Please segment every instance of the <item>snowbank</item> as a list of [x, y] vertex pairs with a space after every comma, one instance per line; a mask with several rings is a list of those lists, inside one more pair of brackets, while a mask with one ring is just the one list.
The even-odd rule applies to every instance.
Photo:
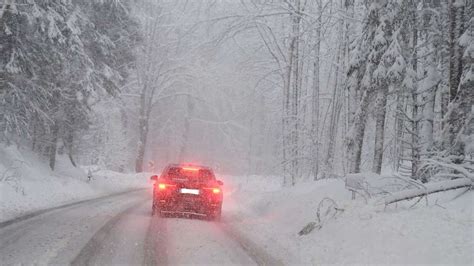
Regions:
[[[351, 193], [345, 189], [344, 179], [331, 179], [305, 183], [290, 188], [272, 187], [269, 191], [265, 185], [261, 191], [255, 191], [267, 177], [255, 177], [248, 179], [242, 177], [232, 178], [228, 177], [225, 182], [241, 189], [233, 189], [230, 197], [226, 198], [224, 210], [225, 220], [243, 234], [253, 239], [277, 258], [282, 259], [285, 264], [397, 264], [473, 264], [474, 236], [473, 226], [474, 222], [473, 212], [474, 192], [468, 192], [459, 196], [464, 190], [448, 191], [430, 195], [426, 204], [425, 200], [410, 208], [417, 200], [406, 201], [391, 205], [385, 209], [385, 205], [374, 199], [367, 204], [360, 198], [351, 201]], [[335, 201], [340, 209], [345, 209], [325, 222], [320, 230], [316, 229], [307, 235], [299, 236], [298, 232], [310, 222], [316, 220], [318, 204], [325, 198], [329, 198]], [[367, 187], [376, 193], [388, 189], [404, 188], [401, 183], [391, 185], [388, 181], [393, 179], [370, 175], [367, 179]], [[383, 194], [372, 193], [381, 198]], [[379, 186], [385, 189], [375, 190]]]
[[0, 145], [0, 221], [8, 220], [26, 213], [67, 203], [101, 196], [117, 192], [138, 188], [143, 188], [149, 186], [148, 175], [144, 174], [125, 174], [108, 171], [100, 171], [94, 172], [92, 180], [88, 183], [86, 171], [84, 169], [73, 167], [67, 157], [59, 156], [57, 160], [57, 166], [55, 171], [51, 171], [46, 162], [42, 161], [35, 155], [26, 151], [19, 151], [16, 147]]

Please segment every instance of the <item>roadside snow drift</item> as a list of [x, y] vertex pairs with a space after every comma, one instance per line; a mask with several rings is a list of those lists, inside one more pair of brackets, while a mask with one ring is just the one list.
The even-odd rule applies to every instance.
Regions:
[[56, 171], [51, 171], [46, 162], [41, 161], [37, 156], [25, 151], [19, 151], [16, 147], [0, 145], [0, 221], [8, 220], [26, 213], [67, 203], [96, 197], [127, 190], [139, 188], [143, 188], [148, 186], [148, 175], [142, 174], [124, 174], [111, 171], [99, 171], [93, 172], [92, 180], [88, 181], [86, 172], [84, 169], [73, 167], [67, 157], [60, 156], [57, 158]]
[[[230, 192], [225, 202], [224, 220], [244, 235], [250, 238], [286, 264], [311, 264], [315, 265], [326, 264], [386, 264], [473, 264], [474, 245], [473, 212], [474, 192], [461, 189], [433, 194], [422, 200], [415, 199], [385, 206], [383, 199], [380, 195], [368, 200], [368, 204], [359, 196], [355, 200], [351, 200], [351, 193], [345, 189], [344, 179], [332, 179], [303, 183], [290, 188], [259, 185], [281, 183], [279, 177], [268, 183], [268, 177], [242, 177], [226, 178]], [[317, 220], [317, 209], [323, 199], [327, 202], [335, 202], [339, 211], [332, 213], [321, 211], [320, 217], [323, 221], [320, 229], [317, 228], [307, 235], [299, 236], [298, 232], [309, 223]], [[390, 179], [371, 176], [368, 180], [369, 187], [386, 183]]]

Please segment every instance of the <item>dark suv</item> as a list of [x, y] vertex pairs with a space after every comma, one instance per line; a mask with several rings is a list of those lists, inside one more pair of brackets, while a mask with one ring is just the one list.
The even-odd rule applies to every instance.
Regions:
[[200, 216], [215, 220], [219, 220], [221, 216], [222, 202], [223, 202], [222, 181], [216, 179], [212, 169], [204, 166], [175, 164], [171, 164], [166, 167], [159, 178], [156, 174], [150, 178], [156, 181], [154, 185], [152, 211], [153, 215], [165, 216], [167, 214], [180, 214], [190, 216]]

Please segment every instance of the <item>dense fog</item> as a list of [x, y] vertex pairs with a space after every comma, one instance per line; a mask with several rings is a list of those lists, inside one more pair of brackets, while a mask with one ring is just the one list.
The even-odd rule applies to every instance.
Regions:
[[223, 173], [268, 174], [285, 175], [287, 184], [294, 184], [300, 180], [322, 178], [364, 171], [397, 171], [425, 181], [452, 165], [464, 165], [472, 161], [473, 39], [473, 6], [471, 1], [412, 1], [244, 0], [172, 1], [158, 0], [48, 1], [6, 0], [0, 11], [1, 104], [0, 117], [1, 141], [30, 148], [45, 158], [54, 169], [56, 153], [67, 154], [73, 164], [100, 165], [117, 171], [158, 171], [169, 162], [190, 162], [208, 165]]
[[0, 0], [0, 265], [392, 265], [474, 265], [474, 0]]

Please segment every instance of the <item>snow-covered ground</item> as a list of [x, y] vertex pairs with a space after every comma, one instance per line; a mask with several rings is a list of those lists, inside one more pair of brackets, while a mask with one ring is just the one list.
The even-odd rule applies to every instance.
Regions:
[[[428, 195], [428, 205], [424, 199], [410, 209], [417, 200], [406, 201], [384, 207], [383, 196], [379, 195], [365, 202], [361, 197], [351, 201], [351, 193], [345, 189], [344, 179], [332, 179], [303, 183], [291, 188], [281, 188], [281, 178], [253, 176], [249, 177], [225, 177], [228, 193], [225, 203], [225, 220], [286, 264], [300, 263], [317, 265], [324, 264], [380, 264], [384, 263], [397, 264], [474, 264], [474, 218], [473, 213], [474, 193], [470, 191], [457, 197], [464, 189]], [[318, 205], [326, 197], [334, 200], [341, 211], [336, 213], [332, 212], [327, 215], [321, 210], [322, 228], [314, 230], [307, 235], [299, 236], [298, 232], [310, 222], [316, 220]], [[390, 179], [369, 175], [368, 183], [372, 191], [384, 184], [384, 188], [394, 190], [401, 187]], [[326, 200], [323, 206], [328, 206], [331, 200]], [[388, 182], [393, 182], [392, 186], [388, 186]]]
[[[213, 242], [227, 253], [234, 249], [232, 241], [258, 249], [259, 255], [266, 253], [276, 261], [286, 264], [393, 264], [474, 264], [474, 217], [473, 212], [474, 194], [471, 190], [463, 194], [466, 188], [429, 195], [428, 199], [404, 201], [385, 207], [384, 198], [388, 193], [411, 188], [407, 183], [399, 179], [362, 174], [366, 191], [373, 197], [364, 200], [360, 195], [353, 201], [343, 179], [331, 179], [301, 183], [293, 187], [283, 188], [281, 178], [277, 176], [223, 176], [225, 197], [222, 227], [228, 231], [231, 227], [230, 238], [222, 234], [220, 230], [200, 221], [172, 219], [166, 220], [171, 244], [183, 242], [182, 239], [193, 238], [192, 232], [199, 231], [206, 239], [188, 246], [176, 247], [175, 252], [180, 251], [206, 262], [210, 252], [193, 249]], [[45, 162], [26, 151], [20, 151], [13, 146], [0, 146], [0, 221], [5, 221], [29, 212], [131, 189], [150, 187], [149, 174], [120, 174], [115, 172], [90, 168], [74, 168], [66, 157], [59, 157], [56, 171], [51, 171]], [[318, 227], [308, 234], [301, 236], [297, 233], [309, 223], [317, 220], [318, 208], [323, 200]], [[144, 192], [143, 196], [138, 197], [143, 204], [136, 211], [141, 216], [151, 217], [149, 211], [148, 192]], [[230, 261], [240, 261], [245, 257], [241, 251], [229, 254], [236, 257]], [[86, 173], [88, 169], [94, 170], [93, 179], [88, 183]], [[148, 217], [140, 228], [141, 232], [147, 228]], [[171, 252], [168, 256], [171, 261], [178, 261]], [[191, 230], [179, 232], [181, 227]], [[334, 205], [339, 210], [335, 213]], [[91, 206], [84, 205], [85, 210]]]
[[51, 171], [46, 162], [39, 159], [36, 155], [24, 150], [20, 151], [14, 146], [8, 146], [0, 145], [0, 222], [34, 211], [86, 199], [93, 198], [127, 190], [150, 186], [147, 174], [124, 174], [111, 171], [94, 169], [92, 180], [88, 182], [86, 169], [73, 167], [66, 156], [58, 156], [55, 171]]

